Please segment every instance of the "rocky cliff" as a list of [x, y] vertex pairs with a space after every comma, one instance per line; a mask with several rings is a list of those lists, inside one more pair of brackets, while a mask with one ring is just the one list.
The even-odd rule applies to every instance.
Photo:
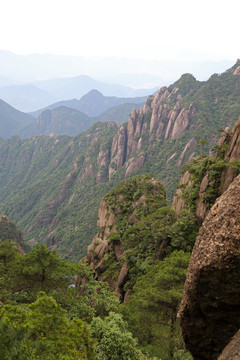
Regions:
[[[87, 246], [96, 231], [97, 208], [101, 198], [118, 182], [131, 176], [149, 173], [164, 183], [169, 199], [174, 195], [176, 186], [180, 178], [180, 169], [182, 165], [200, 153], [197, 144], [199, 139], [203, 138], [207, 140], [206, 151], [218, 140], [218, 127], [224, 128], [236, 122], [240, 112], [240, 80], [237, 69], [240, 64], [236, 64], [233, 68], [220, 75], [214, 74], [207, 82], [199, 82], [187, 73], [171, 86], [161, 88], [154, 96], [150, 96], [140, 109], [131, 111], [128, 123], [120, 125], [115, 122], [109, 123], [96, 123], [88, 131], [73, 138], [65, 136], [36, 136], [23, 141], [17, 137], [6, 140], [0, 139], [0, 211], [10, 217], [24, 232], [28, 241], [46, 242], [48, 246], [55, 248], [65, 257], [71, 257], [76, 260], [85, 255]], [[40, 125], [47, 126], [53, 121], [55, 109], [39, 121]]]
[[[121, 301], [126, 301], [129, 292], [134, 282], [134, 278], [145, 259], [163, 258], [166, 247], [169, 243], [166, 233], [164, 240], [157, 246], [155, 242], [151, 238], [153, 234], [145, 229], [145, 237], [143, 240], [139, 235], [139, 231], [144, 229], [144, 222], [149, 221], [149, 229], [152, 225], [149, 218], [157, 209], [160, 222], [162, 216], [170, 214], [174, 220], [174, 215], [169, 208], [169, 214], [166, 212], [166, 203], [164, 187], [150, 176], [135, 177], [121, 183], [108, 193], [101, 201], [99, 209], [98, 224], [99, 231], [88, 248], [86, 257], [81, 261], [88, 263], [90, 267], [96, 273], [96, 279], [107, 281]], [[85, 279], [78, 278], [77, 283], [79, 286]], [[162, 207], [165, 211], [164, 215], [160, 215]], [[158, 220], [155, 215], [155, 227]], [[155, 229], [155, 238], [156, 236], [156, 227]]]
[[240, 118], [230, 131], [229, 126], [222, 131], [222, 135], [216, 148], [217, 153], [215, 157], [202, 157], [197, 159], [193, 159], [183, 172], [176, 194], [173, 200], [173, 206], [177, 213], [184, 208], [194, 205], [196, 217], [199, 225], [201, 225], [217, 197], [224, 193], [233, 180], [240, 173]]
[[[161, 138], [165, 141], [178, 139], [190, 125], [196, 111], [192, 103], [186, 109], [182, 103], [182, 97], [177, 87], [162, 87], [154, 96], [150, 96], [144, 106], [137, 111], [133, 109], [130, 115], [128, 124], [122, 125], [113, 140], [111, 151], [111, 160], [109, 168], [109, 179], [111, 179], [112, 175], [121, 167], [125, 164], [125, 179], [133, 173], [140, 169], [149, 158], [149, 146], [153, 150], [156, 145], [155, 142]], [[196, 145], [193, 139], [179, 159], [179, 165], [182, 163], [185, 153]], [[132, 159], [133, 153], [137, 155]]]
[[239, 307], [240, 299], [240, 285], [239, 281], [240, 269], [240, 249], [239, 245], [240, 223], [240, 201], [239, 197], [240, 189], [240, 174], [216, 202], [205, 219], [201, 228], [194, 247], [189, 268], [182, 302], [180, 312], [181, 323], [183, 334], [187, 348], [192, 352], [195, 360], [213, 360], [217, 359], [224, 347], [230, 340], [233, 335], [240, 329], [240, 311]]

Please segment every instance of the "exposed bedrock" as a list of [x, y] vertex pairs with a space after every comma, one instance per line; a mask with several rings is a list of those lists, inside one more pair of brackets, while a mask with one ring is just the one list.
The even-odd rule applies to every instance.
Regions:
[[240, 174], [228, 188], [221, 197], [217, 199], [206, 218], [199, 232], [193, 251], [185, 285], [184, 294], [179, 313], [183, 335], [186, 345], [193, 355], [195, 360], [216, 360], [224, 348], [239, 329], [240, 325], [240, 207]]

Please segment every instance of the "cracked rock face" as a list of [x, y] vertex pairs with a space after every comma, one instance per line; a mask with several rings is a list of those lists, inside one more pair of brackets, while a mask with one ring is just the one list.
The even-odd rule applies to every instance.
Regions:
[[218, 198], [205, 220], [201, 228], [194, 247], [188, 271], [183, 298], [179, 314], [184, 339], [187, 347], [193, 355], [195, 360], [216, 360], [224, 348], [239, 329], [240, 327], [240, 174], [233, 182], [220, 198]]

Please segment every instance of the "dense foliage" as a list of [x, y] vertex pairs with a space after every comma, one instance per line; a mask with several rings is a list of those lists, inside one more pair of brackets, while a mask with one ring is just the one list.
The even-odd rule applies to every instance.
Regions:
[[182, 296], [183, 288], [190, 255], [189, 253], [185, 253], [181, 250], [172, 253], [162, 261], [158, 261], [153, 265], [147, 267], [145, 274], [139, 277], [134, 287], [129, 301], [123, 309], [124, 316], [128, 321], [133, 334], [137, 337], [142, 348], [163, 358], [167, 358], [171, 359], [184, 349], [183, 341], [181, 337], [180, 327], [177, 318], [177, 314]]
[[27, 254], [21, 254], [11, 240], [5, 240], [0, 245], [0, 359], [22, 360], [41, 359], [73, 360], [77, 359], [88, 360], [100, 360], [113, 359], [117, 360], [134, 359], [151, 360], [138, 349], [138, 342], [128, 329], [128, 325], [119, 313], [119, 304], [117, 299], [106, 283], [94, 280], [94, 273], [84, 263], [80, 268], [80, 275], [86, 277], [86, 282], [84, 286], [76, 287], [70, 285], [73, 280], [71, 274], [79, 272], [77, 266], [60, 259], [56, 252], [47, 249], [45, 245], [37, 245]]
[[[121, 182], [110, 191], [105, 197], [106, 208], [108, 209], [107, 216], [114, 215], [114, 224], [109, 226], [107, 239], [109, 244], [109, 251], [104, 255], [105, 269], [101, 274], [107, 279], [116, 279], [123, 264], [127, 263], [128, 273], [123, 283], [123, 291], [124, 293], [131, 289], [140, 275], [144, 274], [148, 266], [153, 264], [175, 250], [183, 250], [187, 252], [192, 250], [198, 230], [195, 217], [189, 210], [183, 210], [177, 215], [173, 209], [169, 206], [167, 201], [164, 187], [161, 183], [153, 179], [151, 174], [146, 175], [134, 177]], [[118, 259], [114, 253], [115, 247], [121, 245], [123, 253]], [[105, 226], [99, 230], [99, 236], [104, 235]]]
[[215, 157], [211, 156], [202, 156], [194, 159], [183, 167], [183, 172], [188, 171], [190, 175], [190, 181], [186, 184], [179, 184], [179, 188], [183, 189], [181, 195], [190, 211], [194, 212], [196, 205], [196, 201], [199, 196], [200, 186], [205, 175], [208, 179], [208, 183], [204, 193], [203, 201], [207, 204], [209, 209], [214, 203], [217, 197], [221, 195], [224, 176], [226, 169], [230, 167], [233, 173], [233, 177], [237, 176], [240, 172], [240, 161], [236, 160], [230, 161], [224, 158], [225, 153], [227, 148], [224, 145], [220, 150], [219, 154]]
[[[183, 251], [193, 246], [194, 224], [187, 211], [178, 216], [168, 207], [163, 185], [153, 179], [151, 175], [135, 177], [121, 183], [106, 195], [108, 209], [115, 213], [117, 231], [110, 233], [109, 242], [118, 243], [120, 238], [124, 245], [123, 261], [127, 261], [130, 271], [125, 287], [131, 289], [130, 300], [126, 305], [121, 304], [106, 282], [96, 280], [96, 275], [84, 261], [79, 266], [61, 259], [55, 250], [50, 250], [43, 244], [37, 244], [27, 253], [22, 253], [12, 240], [4, 240], [0, 245], [0, 358], [16, 360], [45, 359], [121, 360], [188, 359], [190, 355], [185, 352], [178, 323], [176, 317], [183, 289], [189, 255]], [[108, 277], [112, 276], [117, 264], [109, 260]], [[73, 286], [76, 274], [84, 280], [80, 286]], [[168, 240], [160, 257], [159, 246], [167, 239]], [[133, 211], [139, 222], [128, 220]]]
[[[0, 139], [0, 211], [10, 217], [22, 229], [27, 240], [32, 242], [43, 242], [52, 247], [56, 247], [61, 256], [67, 259], [76, 260], [85, 255], [87, 246], [96, 232], [96, 225], [97, 213], [100, 200], [115, 184], [124, 179], [126, 170], [126, 162], [138, 160], [139, 151], [145, 154], [145, 161], [142, 167], [135, 170], [131, 175], [151, 173], [165, 184], [168, 198], [172, 198], [175, 192], [175, 188], [179, 180], [181, 163], [188, 161], [190, 155], [201, 153], [203, 149], [197, 147], [188, 149], [184, 152], [187, 143], [192, 139], [197, 142], [203, 138], [207, 142], [204, 150], [206, 154], [216, 141], [219, 134], [217, 129], [232, 125], [240, 115], [239, 97], [240, 93], [240, 77], [232, 75], [236, 65], [232, 69], [220, 75], [215, 74], [207, 82], [198, 82], [189, 74], [183, 75], [176, 83], [169, 87], [171, 95], [165, 103], [173, 110], [178, 100], [173, 89], [178, 88], [182, 105], [187, 109], [192, 103], [195, 110], [195, 114], [186, 130], [179, 138], [164, 140], [164, 132], [156, 139], [151, 139], [149, 126], [152, 113], [150, 109], [140, 120], [146, 125], [147, 131], [141, 139], [142, 143], [141, 150], [137, 149], [125, 158], [125, 164], [117, 170], [109, 181], [109, 167], [111, 159], [110, 155], [113, 139], [119, 128], [115, 123], [110, 124], [100, 123], [95, 124], [85, 133], [72, 138], [65, 136], [53, 137], [38, 136], [25, 140], [21, 140], [16, 136], [6, 140]], [[107, 153], [105, 157], [101, 162], [99, 154]], [[146, 104], [151, 105], [153, 97], [149, 97]]]

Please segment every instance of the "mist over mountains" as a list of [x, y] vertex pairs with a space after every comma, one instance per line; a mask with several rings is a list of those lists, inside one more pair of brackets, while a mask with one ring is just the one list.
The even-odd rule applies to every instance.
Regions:
[[53, 55], [49, 54], [19, 55], [6, 51], [0, 50], [0, 98], [19, 110], [27, 112], [34, 111], [58, 101], [67, 100], [74, 98], [80, 99], [84, 95], [93, 89], [96, 89], [106, 96], [131, 97], [152, 95], [160, 86], [169, 85], [178, 79], [183, 73], [187, 72], [192, 73], [198, 80], [206, 80], [213, 72], [220, 73], [231, 65], [230, 61], [222, 61], [218, 62], [210, 61], [198, 61], [186, 62], [180, 61], [176, 62], [172, 61], [137, 59], [111, 57], [81, 57]]
[[62, 77], [74, 77], [85, 74], [98, 80], [106, 82], [117, 83], [121, 85], [139, 88], [149, 88], [157, 86], [167, 85], [177, 80], [183, 73], [188, 72], [192, 73], [198, 80], [207, 80], [210, 75], [215, 72], [219, 73], [231, 66], [231, 61], [227, 60], [220, 61], [202, 60], [199, 56], [199, 60], [185, 61], [154, 60], [113, 57], [92, 57], [66, 56], [47, 54], [19, 55], [6, 51], [0, 50], [0, 86], [4, 86], [7, 83], [2, 84], [1, 75], [8, 79], [9, 84], [38, 81]]
[[105, 122], [112, 121], [121, 124], [128, 121], [129, 115], [133, 107], [138, 108], [146, 101], [147, 97], [126, 98], [110, 97], [106, 97], [96, 90], [92, 90], [79, 100], [75, 99], [57, 102], [30, 114], [19, 111], [2, 100], [0, 100], [0, 137], [4, 138], [8, 138], [14, 135], [18, 135], [22, 138], [27, 138], [36, 135], [64, 135], [75, 136], [85, 131], [93, 124], [97, 122]]
[[[118, 182], [129, 177], [150, 173], [157, 179], [164, 183], [169, 199], [173, 196], [180, 177], [181, 166], [200, 153], [198, 142], [202, 139], [206, 140], [205, 152], [209, 152], [218, 140], [219, 133], [218, 129], [232, 126], [239, 119], [240, 109], [239, 99], [240, 89], [240, 61], [220, 75], [215, 74], [206, 82], [197, 81], [191, 74], [185, 74], [171, 86], [160, 88], [155, 95], [150, 96], [139, 110], [133, 109], [128, 121], [121, 125], [115, 122], [111, 115], [109, 122], [93, 124], [88, 130], [74, 137], [64, 136], [44, 136], [50, 132], [56, 132], [53, 126], [59, 125], [66, 132], [66, 124], [72, 126], [71, 116], [79, 128], [81, 127], [79, 111], [65, 107], [58, 107], [52, 110], [48, 109], [41, 113], [37, 121], [44, 135], [32, 137], [22, 140], [18, 136], [0, 140], [0, 157], [1, 161], [0, 186], [1, 212], [13, 219], [24, 232], [27, 240], [45, 242], [49, 246], [55, 246], [62, 257], [71, 257], [76, 259], [85, 254], [86, 249], [96, 230], [97, 209], [101, 197]], [[96, 94], [105, 101], [105, 97]], [[106, 111], [113, 111], [114, 106]], [[88, 121], [87, 114], [84, 118]], [[79, 117], [77, 121], [75, 114]]]

